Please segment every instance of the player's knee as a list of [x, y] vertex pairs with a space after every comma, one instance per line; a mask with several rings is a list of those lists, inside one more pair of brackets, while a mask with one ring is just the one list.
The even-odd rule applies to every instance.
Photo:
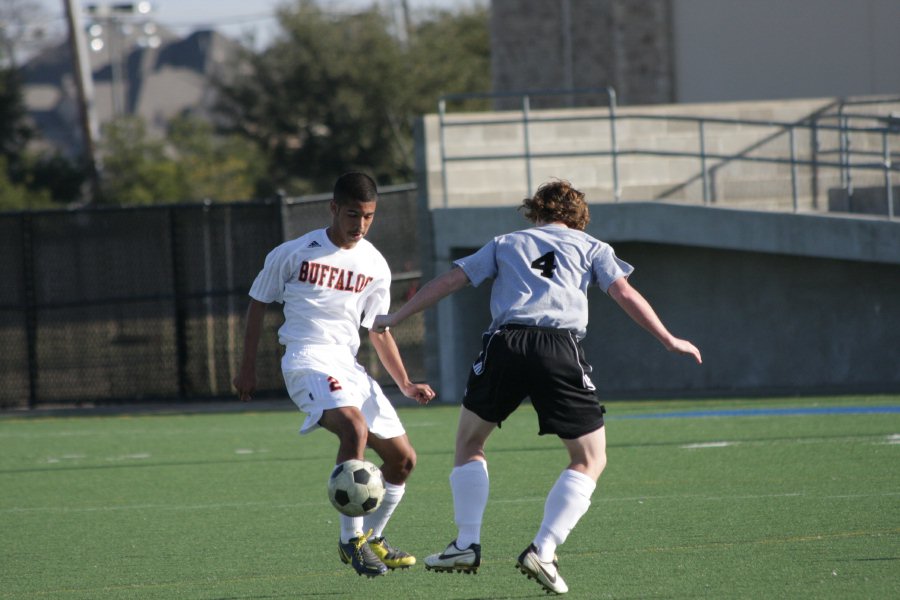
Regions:
[[607, 457], [605, 452], [587, 457], [585, 464], [585, 473], [596, 481], [600, 476], [606, 467], [607, 463]]
[[600, 476], [606, 467], [607, 463], [606, 452], [598, 454], [591, 454], [573, 458], [569, 468], [579, 471], [590, 477], [596, 481]]
[[411, 448], [409, 448], [408, 452], [399, 460], [399, 467], [404, 480], [408, 477], [415, 468], [417, 457], [415, 450]]
[[408, 478], [415, 467], [417, 457], [415, 452], [411, 447], [409, 449], [393, 458], [390, 462], [386, 462], [382, 468], [386, 480], [390, 483], [399, 485], [404, 483]]
[[607, 456], [605, 452], [598, 456], [594, 462], [594, 470], [598, 477], [605, 469], [607, 465]]
[[473, 460], [486, 460], [484, 449], [484, 441], [481, 437], [472, 436], [470, 437], [462, 437], [457, 440], [455, 451], [458, 464], [464, 464]]

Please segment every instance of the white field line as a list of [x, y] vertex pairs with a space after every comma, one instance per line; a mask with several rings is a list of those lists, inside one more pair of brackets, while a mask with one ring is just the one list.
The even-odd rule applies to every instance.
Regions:
[[685, 449], [694, 449], [717, 448], [728, 447], [736, 444], [739, 442], [720, 441], [716, 442], [694, 443], [680, 446], [680, 448]]
[[[833, 439], [814, 439], [796, 439], [729, 441], [716, 441], [681, 444], [679, 448], [691, 450], [696, 449], [725, 448], [739, 445], [746, 446], [752, 446], [782, 444], [798, 444], [836, 443]], [[847, 443], [867, 442], [881, 444], [896, 445], [900, 444], [900, 434], [892, 434], [887, 436], [854, 436], [840, 441]], [[105, 457], [100, 459], [106, 461], [140, 460], [152, 457], [149, 453], [141, 452], [137, 452], [115, 457]], [[60, 456], [46, 457], [45, 462], [49, 464], [55, 464], [65, 460], [77, 460], [89, 458], [86, 454], [71, 453]], [[238, 455], [246, 455], [268, 453], [267, 449], [236, 448], [233, 452]]]
[[678, 447], [685, 449], [723, 448], [735, 446], [760, 446], [828, 444], [843, 443], [848, 444], [857, 443], [882, 444], [900, 444], [900, 434], [892, 434], [887, 436], [881, 435], [870, 435], [848, 436], [838, 440], [827, 438], [802, 438], [792, 439], [786, 438], [770, 440], [764, 439], [760, 440], [714, 441], [683, 444]]
[[154, 510], [163, 511], [201, 511], [227, 509], [242, 509], [254, 507], [266, 507], [274, 509], [285, 508], [296, 508], [321, 505], [321, 502], [274, 503], [273, 502], [241, 502], [186, 505], [148, 504], [86, 507], [47, 506], [43, 507], [16, 507], [0, 509], [0, 514], [45, 513], [80, 513]]
[[[129, 454], [98, 458], [107, 462], [118, 462], [132, 460], [144, 460], [152, 458], [151, 454], [147, 452], [137, 452]], [[91, 458], [84, 454], [68, 454], [57, 457], [53, 456], [47, 457], [46, 463], [51, 464], [57, 464], [64, 460], [77, 460]], [[243, 455], [264, 454], [270, 451], [266, 449], [235, 448], [234, 454], [239, 455]]]
[[[40, 439], [44, 438], [93, 437], [130, 438], [143, 435], [158, 438], [164, 436], [195, 436], [197, 433], [196, 429], [175, 427], [163, 429], [145, 428], [139, 428], [118, 429], [112, 428], [70, 429], [59, 431], [29, 431], [21, 429], [11, 429], [0, 430], [0, 440], [7, 439]], [[259, 426], [204, 428], [204, 434], [244, 434], [256, 432], [261, 432], [269, 434], [274, 431], [283, 431], [289, 434], [297, 429], [257, 425]]]
[[[868, 494], [851, 494], [816, 496], [812, 496], [802, 492], [791, 492], [772, 494], [762, 494], [727, 496], [692, 495], [648, 496], [624, 497], [611, 498], [599, 495], [592, 497], [592, 503], [636, 502], [653, 501], [668, 501], [686, 499], [693, 500], [716, 501], [714, 502], [740, 500], [761, 500], [777, 498], [807, 498], [821, 500], [878, 497], [889, 497], [900, 496], [900, 491], [895, 492], [888, 492]], [[545, 497], [532, 496], [509, 499], [492, 499], [491, 503], [516, 503], [545, 502]]]
[[[185, 505], [148, 504], [84, 507], [51, 506], [39, 507], [15, 507], [0, 509], [0, 514], [55, 513], [78, 513], [156, 510], [161, 511], [200, 511], [242, 509], [254, 507], [264, 507], [272, 509], [290, 509], [322, 505], [321, 502], [276, 503], [260, 501], [258, 502], [238, 502]], [[686, 500], [724, 501], [745, 500], [763, 500], [777, 498], [789, 498], [794, 497], [820, 500], [900, 496], [900, 491], [883, 493], [811, 496], [802, 492], [730, 496], [685, 495], [624, 497], [617, 498], [601, 497], [591, 499], [595, 503], [632, 502]], [[526, 503], [545, 502], [545, 496], [534, 496], [506, 499], [493, 499], [491, 504]]]

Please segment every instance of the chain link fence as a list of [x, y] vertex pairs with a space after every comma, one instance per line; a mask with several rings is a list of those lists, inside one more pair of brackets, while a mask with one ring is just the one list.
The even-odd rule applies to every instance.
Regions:
[[[329, 223], [328, 196], [278, 201], [0, 214], [0, 294], [0, 409], [151, 402], [215, 400], [232, 396], [231, 380], [241, 356], [247, 293], [268, 252], [281, 242]], [[400, 302], [417, 286], [419, 274], [416, 191], [414, 185], [384, 189], [370, 239], [380, 247], [395, 272], [394, 298]], [[281, 323], [281, 312], [273, 305], [267, 316], [258, 359], [259, 397], [284, 395], [276, 331]], [[421, 322], [412, 319], [394, 332], [412, 378], [423, 378]], [[363, 337], [359, 359], [383, 384], [392, 384]]]

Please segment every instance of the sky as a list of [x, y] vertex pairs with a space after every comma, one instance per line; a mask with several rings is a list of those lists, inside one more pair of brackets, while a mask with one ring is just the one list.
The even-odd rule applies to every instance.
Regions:
[[[150, 0], [154, 8], [152, 15], [155, 22], [180, 35], [185, 35], [197, 29], [216, 29], [233, 37], [239, 37], [248, 32], [255, 35], [258, 45], [264, 45], [277, 29], [274, 14], [277, 7], [289, 0]], [[64, 0], [35, 0], [44, 8], [48, 21], [48, 35], [61, 35], [65, 32]], [[401, 0], [326, 0], [322, 3], [333, 11], [352, 10], [377, 4], [383, 7], [399, 6]], [[434, 8], [448, 8], [470, 6], [477, 0], [406, 0], [412, 11]], [[123, 3], [127, 0], [77, 0], [81, 6], [92, 4], [98, 5]]]

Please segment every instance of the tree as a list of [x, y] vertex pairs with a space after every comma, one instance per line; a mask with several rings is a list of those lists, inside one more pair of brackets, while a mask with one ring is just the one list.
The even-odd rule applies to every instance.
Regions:
[[16, 68], [21, 57], [20, 51], [29, 51], [42, 42], [45, 32], [42, 23], [47, 21], [46, 12], [40, 3], [33, 0], [4, 0], [0, 5], [0, 65]]
[[49, 208], [54, 206], [48, 190], [35, 191], [24, 185], [12, 180], [8, 175], [7, 160], [6, 156], [0, 156], [0, 211], [6, 211], [43, 208]]
[[[70, 160], [58, 155], [42, 155], [28, 150], [28, 143], [34, 139], [34, 131], [28, 124], [26, 108], [23, 99], [21, 75], [14, 67], [0, 67], [0, 210], [18, 210], [59, 206], [61, 202], [70, 202], [79, 198], [81, 186], [85, 177], [85, 170]], [[0, 44], [0, 64], [4, 64], [2, 57], [7, 50], [5, 45]]]
[[[18, 72], [11, 67], [0, 67], [0, 210], [14, 210], [47, 206], [51, 203], [49, 193], [31, 189], [28, 184], [33, 179], [27, 168], [28, 164], [25, 147], [32, 134], [31, 130], [26, 123], [26, 113], [22, 97], [21, 84]], [[0, 46], [0, 65], [5, 50]]]
[[100, 147], [103, 161], [100, 202], [107, 204], [145, 205], [182, 200], [176, 161], [166, 156], [164, 141], [149, 139], [144, 121], [138, 117], [122, 117], [107, 123], [103, 128]]
[[384, 178], [392, 172], [397, 150], [387, 112], [388, 101], [400, 95], [402, 84], [400, 50], [397, 40], [387, 34], [387, 22], [379, 12], [373, 10], [332, 19], [311, 1], [301, 0], [295, 10], [283, 9], [279, 14], [283, 35], [261, 54], [250, 57], [251, 73], [222, 88], [224, 111], [243, 132], [257, 141], [271, 156], [274, 180], [294, 193], [328, 189], [337, 171], [364, 168]]
[[[10, 162], [7, 168], [15, 168], [15, 164], [23, 152], [28, 141], [32, 135], [31, 129], [26, 125], [26, 112], [22, 95], [22, 87], [20, 77], [17, 71], [11, 67], [0, 68], [0, 154]], [[4, 50], [0, 50], [1, 56]]]
[[372, 173], [380, 183], [408, 182], [413, 176], [412, 129], [417, 115], [434, 110], [439, 95], [447, 91], [485, 91], [489, 86], [487, 12], [483, 7], [459, 13], [436, 12], [411, 27], [408, 42], [394, 35], [391, 21], [374, 7], [355, 14], [328, 14], [311, 0], [301, 0], [277, 13], [282, 33], [269, 48], [259, 53], [246, 51], [244, 67], [230, 82], [217, 82], [222, 99], [218, 111], [236, 130], [256, 141], [270, 159], [272, 184], [294, 194], [329, 189], [338, 173], [357, 168]]
[[489, 16], [486, 8], [476, 8], [469, 11], [435, 13], [431, 19], [424, 21], [416, 28], [410, 42], [411, 68], [409, 78], [413, 91], [412, 97], [416, 101], [412, 108], [414, 114], [435, 113], [440, 96], [447, 94], [488, 92], [491, 88], [490, 69], [490, 39], [488, 27]]
[[46, 192], [56, 205], [75, 203], [80, 201], [88, 175], [87, 165], [73, 160], [59, 153], [41, 154], [30, 159], [28, 170], [30, 174], [29, 181], [29, 188], [38, 192]]
[[257, 184], [265, 171], [265, 163], [260, 151], [250, 142], [233, 135], [218, 136], [210, 123], [191, 117], [179, 117], [170, 121], [166, 138], [154, 139], [148, 135], [143, 119], [134, 116], [116, 119], [105, 126], [101, 148], [104, 166], [102, 172], [102, 202], [108, 204], [155, 204], [207, 200], [227, 201], [252, 199], [256, 195]]
[[183, 189], [182, 194], [185, 199], [196, 200], [210, 199], [220, 201], [248, 200], [257, 196], [259, 183], [265, 176], [265, 161], [259, 149], [248, 140], [236, 135], [218, 135], [209, 121], [184, 116], [171, 120], [166, 140], [177, 159], [179, 181]]

